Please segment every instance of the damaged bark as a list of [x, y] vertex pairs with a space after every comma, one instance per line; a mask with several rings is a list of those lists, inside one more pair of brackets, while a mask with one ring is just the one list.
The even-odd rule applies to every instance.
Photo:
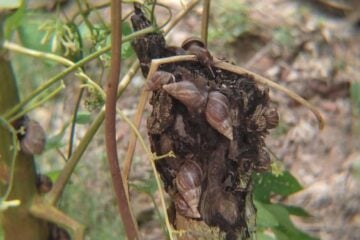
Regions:
[[[171, 222], [175, 229], [185, 230], [184, 239], [217, 239], [221, 233], [228, 239], [250, 239], [255, 233], [255, 217], [256, 211], [252, 201], [252, 175], [257, 172], [269, 170], [270, 158], [265, 148], [264, 138], [268, 133], [268, 129], [276, 127], [278, 123], [278, 117], [276, 109], [270, 107], [269, 90], [258, 87], [251, 75], [240, 75], [213, 67], [198, 56], [199, 62], [183, 62], [162, 64], [151, 79], [152, 83], [147, 83], [147, 88], [152, 90], [151, 104], [153, 108], [151, 115], [147, 121], [147, 126], [152, 152], [162, 156], [172, 150], [176, 156], [155, 161], [157, 170], [171, 199], [172, 203], [168, 210]], [[132, 44], [140, 61], [143, 74], [147, 76], [152, 59], [174, 56], [186, 53], [185, 49], [174, 47], [167, 47], [161, 33], [153, 33], [134, 40]], [[134, 29], [139, 30], [151, 25], [137, 5], [131, 19]], [[200, 46], [206, 52], [205, 46]]]

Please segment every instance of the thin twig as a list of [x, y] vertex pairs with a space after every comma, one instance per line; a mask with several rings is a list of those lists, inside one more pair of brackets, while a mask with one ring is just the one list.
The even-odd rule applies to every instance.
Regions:
[[139, 237], [137, 226], [132, 215], [132, 214], [125, 190], [123, 180], [121, 174], [117, 153], [116, 132], [116, 111], [117, 89], [119, 82], [119, 78], [121, 66], [121, 43], [122, 39], [121, 26], [121, 0], [111, 0], [111, 25], [112, 29], [111, 42], [111, 58], [110, 77], [106, 87], [105, 116], [105, 137], [106, 149], [108, 158], [109, 168], [111, 174], [114, 190], [117, 200], [117, 204], [128, 239], [138, 239]]
[[78, 114], [78, 112], [80, 105], [81, 100], [84, 92], [84, 88], [81, 88], [77, 99], [73, 114], [73, 118], [72, 119], [70, 135], [69, 140], [68, 154], [67, 159], [71, 157], [73, 147], [74, 137], [75, 135], [76, 121]]
[[[3, 43], [3, 47], [12, 50], [35, 57], [40, 58], [52, 60], [56, 62], [59, 62], [69, 67], [62, 72], [53, 77], [46, 82], [40, 86], [26, 97], [19, 103], [12, 108], [4, 114], [4, 117], [7, 118], [18, 111], [30, 101], [48, 88], [52, 85], [59, 81], [64, 77], [75, 70], [79, 69], [81, 67], [85, 64], [110, 50], [110, 46], [105, 47], [101, 49], [96, 52], [89, 55], [79, 61], [75, 63], [67, 59], [57, 55], [38, 51], [25, 48], [15, 44], [5, 41]], [[154, 31], [155, 30], [152, 26], [133, 33], [123, 38], [123, 42], [129, 41], [133, 39]]]
[[317, 119], [319, 123], [319, 129], [323, 129], [325, 124], [324, 120], [319, 111], [309, 102], [294, 92], [272, 81], [253, 72], [243, 68], [224, 62], [220, 61], [222, 60], [219, 60], [215, 61], [214, 66], [234, 73], [241, 74], [247, 74], [253, 76], [255, 81], [262, 84], [267, 85], [286, 94], [288, 96], [301, 104], [306, 107], [313, 112]]
[[207, 45], [208, 31], [209, 20], [210, 6], [210, 0], [203, 0], [202, 20], [201, 23], [201, 38], [203, 42]]

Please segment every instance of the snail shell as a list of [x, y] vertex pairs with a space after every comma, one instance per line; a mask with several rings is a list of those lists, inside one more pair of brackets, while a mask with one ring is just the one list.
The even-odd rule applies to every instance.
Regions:
[[277, 127], [279, 123], [279, 116], [277, 110], [274, 108], [270, 108], [265, 111], [264, 116], [266, 120], [266, 127], [267, 129], [271, 129]]
[[38, 192], [42, 194], [50, 192], [50, 191], [52, 188], [53, 184], [49, 176], [42, 174], [38, 174], [36, 178], [36, 184]]
[[196, 87], [194, 83], [187, 81], [183, 81], [179, 82], [173, 83], [163, 85], [163, 89], [170, 95], [181, 102], [182, 103], [191, 111], [195, 110], [199, 112], [202, 112], [206, 103], [207, 99], [207, 92], [203, 91], [201, 91]]
[[208, 67], [211, 72], [213, 76], [215, 76], [211, 66], [213, 63], [213, 57], [208, 50], [205, 45], [201, 40], [197, 38], [192, 37], [187, 39], [182, 43], [182, 48], [190, 53], [195, 55], [200, 63], [203, 65]]
[[[177, 175], [175, 180], [178, 191], [182, 198], [177, 197], [176, 204], [179, 209], [181, 209], [180, 213], [186, 216], [190, 216], [194, 218], [199, 218], [200, 214], [198, 208], [199, 203], [201, 194], [202, 170], [198, 164], [194, 161], [186, 161], [181, 167]], [[185, 207], [187, 204], [187, 208]]]
[[30, 155], [41, 154], [43, 151], [45, 147], [46, 137], [45, 133], [43, 129], [37, 121], [33, 120], [29, 120], [25, 121], [24, 125], [25, 129], [25, 136], [20, 140], [20, 144], [21, 150], [25, 153]]
[[175, 79], [174, 75], [168, 72], [162, 71], [156, 71], [150, 79], [146, 82], [145, 86], [145, 90], [150, 91], [154, 91], [162, 88], [161, 87], [161, 86], [170, 82], [174, 82], [175, 80]]
[[205, 115], [206, 119], [211, 126], [226, 137], [231, 140], [233, 140], [233, 129], [231, 120], [229, 112], [229, 102], [226, 96], [219, 92], [215, 91], [209, 93], [209, 95], [208, 100], [205, 111]]

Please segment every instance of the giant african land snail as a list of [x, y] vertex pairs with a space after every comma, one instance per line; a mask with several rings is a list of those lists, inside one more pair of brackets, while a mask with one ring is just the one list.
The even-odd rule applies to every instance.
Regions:
[[199, 112], [205, 112], [205, 116], [208, 123], [219, 132], [231, 140], [233, 139], [233, 129], [231, 124], [231, 120], [229, 112], [229, 101], [225, 95], [217, 91], [211, 91], [208, 95], [206, 91], [202, 91], [195, 86], [195, 84], [189, 81], [183, 81], [164, 85], [163, 88], [166, 92], [184, 104], [190, 111], [195, 109]]
[[211, 74], [215, 77], [214, 73], [211, 67], [213, 63], [213, 58], [209, 51], [207, 50], [204, 42], [197, 38], [191, 37], [187, 39], [182, 43], [182, 48], [190, 53], [195, 55], [200, 63], [205, 66], [208, 67], [211, 72]]
[[201, 184], [203, 176], [202, 170], [198, 163], [192, 160], [186, 160], [180, 168], [175, 180], [176, 185], [179, 195], [175, 195], [175, 206], [178, 212], [183, 215], [188, 217], [195, 218], [199, 218], [201, 217], [199, 212], [198, 207], [200, 201], [201, 193]]
[[23, 125], [25, 132], [24, 136], [21, 138], [20, 143], [21, 150], [25, 153], [31, 155], [37, 154], [41, 154], [45, 148], [46, 136], [44, 131], [40, 124], [37, 121], [29, 119], [25, 119]]

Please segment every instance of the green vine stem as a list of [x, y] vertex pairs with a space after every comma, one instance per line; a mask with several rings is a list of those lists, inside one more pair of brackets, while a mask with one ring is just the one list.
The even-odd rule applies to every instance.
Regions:
[[32, 104], [28, 107], [21, 111], [17, 114], [11, 117], [8, 121], [11, 122], [16, 121], [14, 120], [18, 119], [23, 116], [27, 113], [31, 111], [44, 103], [49, 101], [51, 98], [55, 97], [59, 92], [65, 88], [65, 86], [63, 82], [60, 83], [62, 84], [51, 92], [46, 94], [46, 96], [40, 100], [35, 102], [36, 103]]
[[[85, 64], [92, 60], [109, 51], [111, 46], [107, 46], [93, 53], [76, 63], [71, 62], [70, 60], [64, 61], [64, 58], [61, 57], [54, 54], [46, 53], [37, 51], [33, 52], [34, 50], [21, 52], [27, 54], [34, 57], [51, 60], [59, 62], [59, 61], [63, 64], [67, 64], [69, 67], [62, 72], [53, 77], [48, 81], [40, 86], [22, 101], [16, 105], [7, 112], [5, 113], [4, 117], [8, 118], [12, 115], [17, 113], [20, 109], [39, 94], [44, 91], [51, 86], [73, 71], [78, 69]], [[148, 28], [135, 32], [123, 38], [123, 42], [131, 41], [132, 39], [152, 32], [156, 30], [154, 27], [148, 27]], [[3, 44], [3, 48], [9, 47], [5, 40]]]
[[57, 208], [55, 207], [42, 202], [42, 200], [40, 197], [36, 197], [33, 202], [33, 203], [30, 208], [30, 213], [34, 216], [38, 218], [46, 220], [50, 222], [56, 223], [56, 224], [69, 230], [70, 230], [71, 235], [73, 240], [84, 240], [84, 236], [85, 228], [84, 226], [68, 216]]
[[8, 182], [8, 186], [6, 191], [3, 197], [1, 198], [4, 200], [8, 200], [10, 194], [14, 183], [15, 170], [15, 166], [16, 162], [18, 148], [19, 148], [17, 139], [17, 135], [16, 131], [10, 123], [4, 119], [0, 117], [0, 125], [1, 125], [6, 128], [6, 130], [10, 132], [11, 136], [11, 143], [12, 141], [11, 149], [12, 151], [10, 161], [10, 176]]

